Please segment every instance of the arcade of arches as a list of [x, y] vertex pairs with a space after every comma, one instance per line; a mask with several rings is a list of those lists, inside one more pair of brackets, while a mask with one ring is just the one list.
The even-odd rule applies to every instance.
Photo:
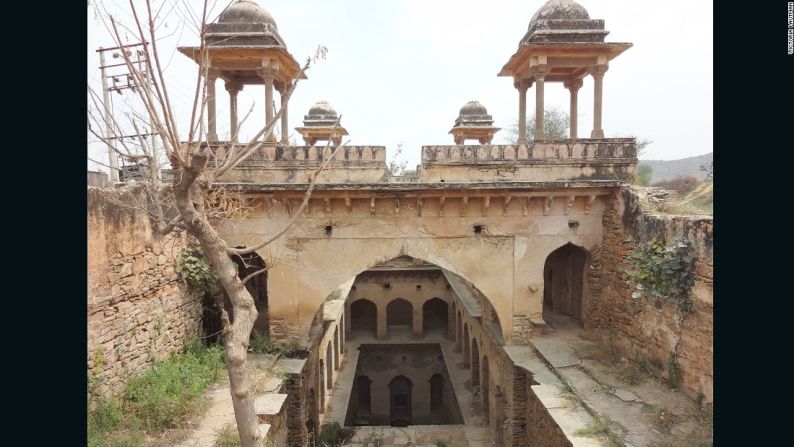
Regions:
[[362, 272], [347, 286], [346, 295], [323, 306], [323, 334], [314, 351], [322, 353], [315, 368], [317, 380], [308, 380], [312, 405], [305, 407], [305, 419], [325, 424], [334, 422], [353, 427], [375, 426], [408, 427], [429, 430], [434, 435], [462, 436], [463, 445], [479, 445], [477, 440], [492, 440], [501, 446], [513, 445], [511, 441], [525, 438], [530, 416], [543, 417], [538, 410], [539, 402], [530, 389], [533, 384], [532, 373], [515, 361], [504, 347], [501, 324], [486, 297], [472, 284], [455, 274], [428, 263], [406, 256], [402, 256]]

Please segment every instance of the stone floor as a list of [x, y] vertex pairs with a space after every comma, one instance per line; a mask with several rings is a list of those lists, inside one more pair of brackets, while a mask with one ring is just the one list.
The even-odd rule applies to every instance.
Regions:
[[[627, 446], [641, 447], [646, 446], [676, 446], [707, 445], [712, 436], [711, 417], [701, 410], [696, 403], [678, 391], [668, 389], [659, 379], [643, 373], [635, 385], [627, 384], [619, 379], [614, 364], [591, 359], [582, 354], [599, 347], [597, 343], [584, 338], [584, 332], [579, 323], [570, 318], [544, 311], [544, 318], [548, 326], [542, 336], [532, 338], [532, 343], [545, 361], [553, 367], [553, 373], [568, 383], [577, 397], [595, 414], [608, 417], [617, 424], [616, 430]], [[622, 364], [629, 360], [623, 359]]]
[[369, 445], [392, 446], [435, 446], [438, 441], [443, 441], [448, 447], [477, 447], [491, 445], [478, 401], [466, 384], [471, 372], [461, 367], [463, 360], [462, 353], [454, 353], [454, 343], [446, 337], [446, 331], [428, 331], [423, 338], [412, 338], [409, 328], [389, 327], [389, 338], [382, 340], [376, 339], [372, 333], [354, 331], [346, 341], [346, 350], [333, 389], [328, 397], [325, 412], [321, 417], [321, 424], [336, 421], [343, 425], [358, 360], [359, 346], [363, 344], [375, 343], [382, 344], [438, 343], [442, 349], [447, 368], [463, 417], [465, 425], [422, 426], [412, 426], [404, 428], [388, 427], [357, 427], [353, 440], [347, 445], [361, 447]]

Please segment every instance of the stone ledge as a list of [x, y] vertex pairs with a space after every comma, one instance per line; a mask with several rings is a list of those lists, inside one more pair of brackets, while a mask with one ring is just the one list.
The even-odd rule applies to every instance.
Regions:
[[255, 411], [258, 416], [270, 416], [280, 414], [284, 406], [284, 404], [288, 396], [287, 394], [266, 394], [256, 398], [255, 403], [254, 402]]

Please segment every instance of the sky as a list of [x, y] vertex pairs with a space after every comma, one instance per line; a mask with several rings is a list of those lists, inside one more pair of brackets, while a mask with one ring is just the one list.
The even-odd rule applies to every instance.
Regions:
[[[328, 48], [327, 57], [312, 67], [294, 92], [289, 105], [290, 129], [300, 126], [304, 115], [316, 101], [327, 100], [342, 116], [341, 124], [349, 131], [349, 144], [385, 146], [390, 159], [400, 143], [409, 169], [420, 163], [421, 145], [454, 144], [448, 133], [466, 101], [479, 100], [503, 130], [495, 135], [493, 144], [508, 143], [508, 130], [518, 118], [518, 94], [510, 78], [495, 76], [517, 48], [531, 18], [546, 0], [492, 0], [488, 2], [469, 0], [257, 0], [276, 20], [279, 32], [293, 57], [302, 64], [321, 45]], [[652, 141], [642, 158], [670, 160], [713, 152], [713, 3], [705, 0], [580, 0], [593, 19], [604, 19], [610, 42], [630, 42], [635, 45], [612, 61], [604, 79], [603, 128], [607, 137], [634, 135]], [[187, 8], [200, 9], [200, 0], [153, 0], [154, 5], [165, 4], [158, 45], [166, 67], [166, 81], [173, 100], [178, 122], [189, 122], [197, 70], [195, 62], [175, 50], [177, 46], [198, 46], [198, 34], [187, 13]], [[95, 8], [101, 5], [123, 23], [132, 24], [127, 0], [89, 0], [87, 39], [87, 84], [101, 92], [97, 47], [114, 45]], [[238, 97], [240, 117], [253, 108], [240, 137], [253, 136], [264, 123], [264, 87], [247, 85]], [[589, 136], [593, 118], [593, 81], [588, 77], [579, 93], [579, 136]], [[546, 83], [545, 105], [568, 112], [569, 94], [560, 83]], [[217, 113], [219, 138], [229, 134], [228, 95], [219, 81]], [[107, 149], [89, 134], [88, 157], [107, 164]], [[111, 94], [114, 113], [120, 113], [127, 104], [135, 104], [132, 92]], [[231, 0], [211, 0], [213, 21]], [[534, 89], [529, 89], [527, 110], [534, 111]], [[107, 170], [89, 160], [88, 169]], [[300, 134], [294, 133], [294, 140], [301, 142]]]

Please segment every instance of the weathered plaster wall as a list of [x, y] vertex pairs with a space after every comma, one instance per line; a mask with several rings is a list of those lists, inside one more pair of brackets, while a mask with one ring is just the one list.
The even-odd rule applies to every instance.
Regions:
[[129, 375], [140, 371], [182, 347], [185, 342], [200, 335], [202, 306], [200, 299], [187, 292], [174, 271], [174, 258], [186, 244], [182, 237], [159, 237], [153, 233], [149, 220], [143, 213], [132, 211], [109, 200], [118, 197], [117, 191], [88, 188], [88, 295], [87, 306], [88, 328], [88, 374], [102, 383], [101, 390], [120, 391]]
[[[602, 243], [602, 216], [605, 190], [594, 190], [573, 194], [562, 191], [552, 197], [528, 196], [515, 197], [496, 195], [491, 198], [451, 196], [442, 200], [438, 196], [423, 198], [420, 208], [417, 198], [403, 197], [395, 204], [395, 198], [346, 197], [344, 192], [316, 192], [307, 211], [283, 237], [259, 252], [271, 268], [268, 275], [269, 308], [272, 334], [293, 335], [306, 339], [312, 319], [324, 298], [342, 283], [375, 265], [402, 255], [407, 255], [429, 262], [461, 276], [474, 284], [488, 299], [498, 317], [506, 343], [527, 343], [529, 321], [542, 318], [543, 268], [545, 259], [552, 251], [569, 242], [591, 251]], [[250, 246], [279, 231], [288, 221], [295, 208], [288, 209], [286, 199], [265, 195], [251, 195], [265, 200], [252, 216], [229, 223], [221, 229], [222, 236], [232, 245]], [[483, 228], [479, 234], [473, 230], [478, 224]], [[518, 337], [512, 341], [514, 328], [518, 329]]]
[[[713, 403], [713, 218], [700, 216], [673, 216], [655, 215], [642, 211], [635, 193], [627, 188], [604, 214], [604, 239], [599, 290], [591, 292], [591, 303], [585, 324], [587, 328], [614, 337], [616, 343], [628, 353], [636, 349], [667, 377], [666, 362], [675, 353], [682, 376], [682, 389], [693, 398], [701, 392], [706, 403]], [[696, 252], [695, 266], [696, 278], [692, 293], [695, 313], [683, 315], [671, 300], [645, 298], [635, 299], [631, 297], [632, 289], [625, 283], [620, 271], [628, 266], [626, 260], [628, 255], [638, 244], [655, 238], [669, 242], [676, 236], [684, 236], [694, 243]]]

